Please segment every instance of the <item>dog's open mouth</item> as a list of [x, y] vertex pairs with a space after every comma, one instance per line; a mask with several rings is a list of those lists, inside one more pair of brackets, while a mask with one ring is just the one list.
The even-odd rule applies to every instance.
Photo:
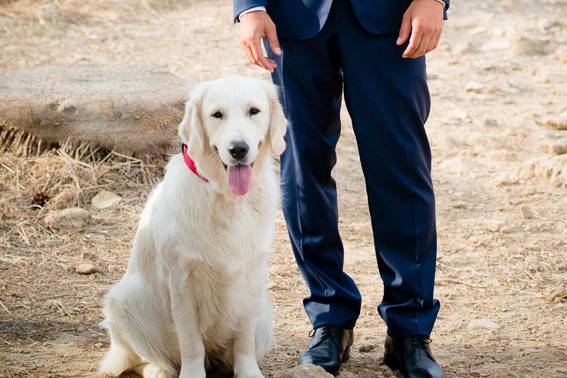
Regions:
[[242, 196], [248, 193], [251, 185], [252, 177], [252, 171], [253, 163], [248, 165], [242, 164], [238, 164], [227, 167], [228, 175], [229, 187], [232, 193], [237, 196]]

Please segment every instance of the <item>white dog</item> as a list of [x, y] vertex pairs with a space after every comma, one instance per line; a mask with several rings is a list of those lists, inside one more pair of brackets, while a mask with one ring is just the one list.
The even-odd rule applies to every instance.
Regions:
[[180, 138], [187, 146], [188, 154], [175, 155], [168, 164], [164, 178], [151, 195], [142, 214], [128, 267], [123, 279], [109, 291], [104, 300], [104, 325], [109, 328], [111, 346], [100, 365], [100, 373], [116, 376], [127, 370], [133, 370], [146, 377], [169, 377], [202, 378], [212, 368], [220, 368], [240, 378], [263, 377], [257, 363], [270, 349], [273, 342], [271, 301], [267, 290], [268, 278], [267, 265], [273, 239], [278, 187], [271, 158], [284, 152], [286, 121], [274, 87], [265, 81], [249, 78], [231, 77], [201, 84], [192, 91], [179, 131]]

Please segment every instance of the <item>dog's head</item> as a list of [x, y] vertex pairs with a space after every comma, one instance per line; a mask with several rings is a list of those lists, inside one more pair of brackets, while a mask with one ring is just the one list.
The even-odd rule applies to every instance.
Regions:
[[182, 142], [187, 144], [189, 153], [203, 175], [221, 187], [228, 188], [231, 193], [238, 196], [245, 195], [250, 189], [253, 173], [262, 166], [264, 162], [272, 156], [279, 156], [285, 149], [286, 120], [274, 86], [270, 83], [258, 79], [242, 77], [230, 77], [202, 83], [193, 89], [187, 102], [184, 117], [179, 126], [179, 134]]

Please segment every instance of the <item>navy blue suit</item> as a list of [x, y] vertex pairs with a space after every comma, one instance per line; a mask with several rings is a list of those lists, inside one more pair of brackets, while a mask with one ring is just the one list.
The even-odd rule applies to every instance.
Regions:
[[384, 297], [377, 309], [387, 325], [389, 335], [396, 337], [430, 334], [439, 309], [439, 302], [433, 298], [436, 252], [435, 204], [431, 175], [431, 154], [424, 126], [431, 106], [426, 79], [425, 58], [402, 59], [402, 53], [406, 46], [396, 46], [396, 41], [403, 14], [411, 0], [234, 0], [235, 18], [243, 11], [262, 4], [275, 22], [283, 53], [280, 57], [269, 53], [279, 66], [271, 77], [282, 90], [282, 102], [288, 118], [287, 148], [281, 160], [282, 188], [282, 205], [296, 261], [311, 293], [304, 301], [304, 306], [314, 328], [325, 325], [336, 325], [346, 328], [353, 328], [360, 313], [361, 296], [353, 280], [343, 270], [343, 245], [339, 234], [336, 185], [330, 173], [336, 162], [335, 147], [340, 135], [340, 110], [343, 91], [357, 141], [366, 185], [378, 266], [384, 285]]

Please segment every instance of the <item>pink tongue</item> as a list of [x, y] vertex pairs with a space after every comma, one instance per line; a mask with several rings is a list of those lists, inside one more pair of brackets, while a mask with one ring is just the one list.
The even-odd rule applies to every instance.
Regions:
[[244, 195], [249, 191], [252, 175], [252, 169], [250, 165], [237, 165], [228, 167], [229, 182], [229, 186], [232, 193], [238, 196]]

